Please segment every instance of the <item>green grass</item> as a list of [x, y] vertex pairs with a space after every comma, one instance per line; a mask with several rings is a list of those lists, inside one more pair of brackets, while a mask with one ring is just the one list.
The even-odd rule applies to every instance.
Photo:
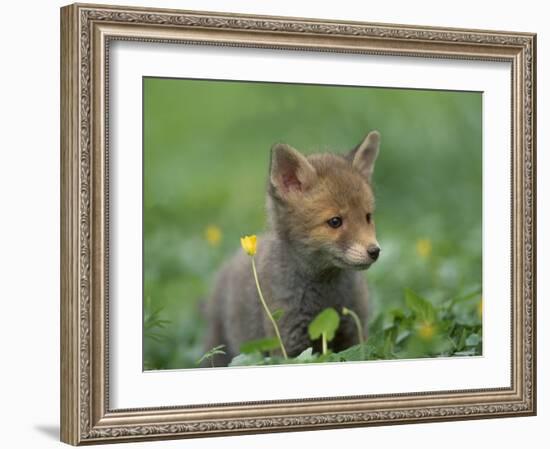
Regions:
[[[480, 93], [184, 80], [145, 78], [144, 83], [144, 306], [145, 313], [144, 365], [145, 369], [192, 368], [204, 353], [201, 343], [205, 325], [199, 306], [209, 294], [214, 274], [224, 259], [239, 248], [239, 238], [245, 234], [260, 233], [265, 227], [265, 191], [269, 162], [269, 150], [274, 142], [287, 142], [305, 153], [327, 150], [346, 151], [356, 145], [369, 130], [378, 129], [383, 138], [374, 178], [377, 204], [377, 236], [383, 250], [379, 261], [367, 273], [371, 298], [367, 359], [480, 354], [481, 319], [478, 309], [481, 293], [481, 97]], [[410, 301], [411, 291], [434, 309], [432, 335], [428, 336], [419, 313]], [[205, 230], [212, 228], [209, 241]]]

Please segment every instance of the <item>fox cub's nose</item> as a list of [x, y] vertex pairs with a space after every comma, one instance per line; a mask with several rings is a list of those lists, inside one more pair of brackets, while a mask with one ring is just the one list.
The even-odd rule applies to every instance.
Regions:
[[378, 259], [380, 251], [381, 250], [379, 246], [375, 245], [373, 245], [368, 247], [367, 252], [370, 257], [371, 258], [375, 261]]

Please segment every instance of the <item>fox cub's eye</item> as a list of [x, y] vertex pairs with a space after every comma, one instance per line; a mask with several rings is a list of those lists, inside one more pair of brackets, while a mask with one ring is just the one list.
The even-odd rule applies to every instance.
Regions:
[[367, 213], [366, 215], [366, 219], [367, 223], [369, 223], [370, 224], [372, 220], [372, 215], [371, 213]]
[[330, 227], [334, 228], [338, 228], [342, 225], [343, 221], [341, 217], [337, 216], [335, 216], [328, 220], [327, 223]]

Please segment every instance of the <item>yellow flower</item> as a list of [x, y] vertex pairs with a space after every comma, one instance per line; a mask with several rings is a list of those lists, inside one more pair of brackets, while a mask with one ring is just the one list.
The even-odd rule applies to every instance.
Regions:
[[432, 251], [432, 245], [431, 240], [427, 239], [419, 239], [416, 243], [416, 250], [419, 256], [425, 258], [429, 257]]
[[206, 229], [205, 232], [205, 238], [210, 245], [212, 246], [216, 246], [220, 243], [222, 236], [221, 229], [217, 226], [213, 225], [209, 225]]
[[251, 236], [246, 236], [241, 238], [241, 243], [242, 247], [246, 253], [250, 256], [254, 256], [256, 254], [257, 244], [257, 236], [255, 235], [249, 235]]
[[477, 307], [477, 312], [480, 319], [482, 318], [483, 305], [482, 301], [482, 297], [481, 296], [478, 304]]
[[430, 323], [425, 322], [419, 327], [418, 332], [421, 338], [425, 340], [431, 340], [435, 333], [435, 329], [433, 325]]

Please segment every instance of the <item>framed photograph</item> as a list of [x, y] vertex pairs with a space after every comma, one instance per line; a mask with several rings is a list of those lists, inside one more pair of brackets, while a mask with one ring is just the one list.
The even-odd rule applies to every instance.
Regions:
[[530, 415], [536, 414], [536, 223], [535, 149], [536, 35], [527, 33], [458, 29], [76, 4], [61, 8], [61, 440], [74, 445], [98, 443]]

